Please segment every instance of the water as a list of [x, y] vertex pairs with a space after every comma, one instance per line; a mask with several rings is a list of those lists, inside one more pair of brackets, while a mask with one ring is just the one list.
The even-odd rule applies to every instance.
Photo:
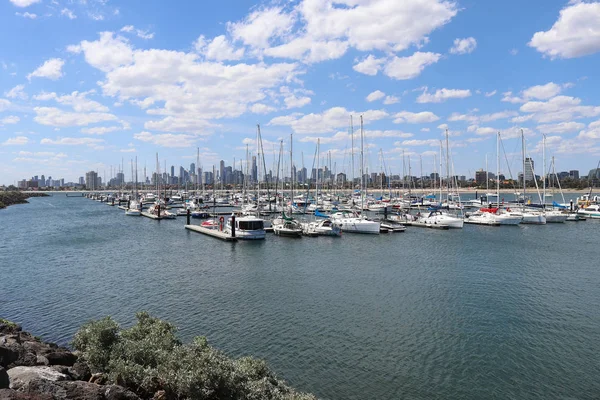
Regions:
[[410, 228], [405, 233], [370, 236], [345, 234], [342, 238], [281, 238], [270, 235], [261, 243], [227, 243], [183, 229], [184, 219], [158, 221], [124, 216], [121, 210], [83, 198], [67, 198], [62, 194], [47, 198], [32, 198], [30, 204], [12, 206], [0, 212], [0, 316], [17, 321], [35, 334], [66, 345], [82, 322], [111, 314], [123, 325], [131, 324], [135, 312], [143, 309], [177, 324], [185, 341], [200, 334], [231, 356], [253, 355], [265, 359], [278, 374], [300, 390], [312, 392], [324, 399], [485, 399], [591, 399], [600, 397], [600, 248], [597, 243], [600, 221], [513, 227], [466, 226], [461, 230], [444, 231]]

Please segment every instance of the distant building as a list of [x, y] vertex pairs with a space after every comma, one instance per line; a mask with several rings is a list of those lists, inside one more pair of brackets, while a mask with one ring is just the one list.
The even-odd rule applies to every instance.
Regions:
[[483, 170], [484, 169], [479, 169], [481, 170], [476, 171], [475, 178], [475, 180], [478, 185], [485, 184], [485, 183], [488, 178], [488, 172]]
[[[85, 182], [87, 189], [92, 190], [97, 190], [101, 187], [98, 175], [95, 171], [90, 171], [86, 173]], [[48, 180], [52, 180], [50, 178], [50, 176]], [[49, 182], [47, 186], [50, 186]]]
[[570, 170], [569, 172], [569, 176], [571, 179], [578, 180], [579, 178], [579, 171], [577, 170]]
[[525, 160], [525, 181], [528, 182], [532, 181], [535, 179], [534, 172], [534, 160], [528, 157]]

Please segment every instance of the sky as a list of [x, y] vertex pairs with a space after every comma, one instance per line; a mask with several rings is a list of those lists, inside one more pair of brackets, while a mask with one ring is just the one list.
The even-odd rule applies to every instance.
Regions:
[[548, 164], [554, 156], [557, 171], [579, 169], [585, 176], [600, 160], [600, 2], [541, 0], [516, 1], [440, 0], [290, 0], [255, 2], [236, 0], [209, 1], [75, 0], [0, 0], [0, 185], [37, 175], [75, 181], [91, 169], [102, 175], [124, 162], [127, 178], [131, 161], [137, 156], [139, 169], [156, 170], [156, 153], [161, 164], [189, 167], [200, 152], [200, 165], [208, 171], [223, 158], [228, 166], [257, 153], [256, 130], [260, 126], [267, 167], [273, 166], [283, 139], [284, 159], [288, 161], [291, 137], [295, 166], [312, 168], [316, 146], [320, 142], [320, 165], [329, 164], [334, 171], [351, 173], [350, 116], [353, 120], [356, 161], [360, 158], [360, 115], [364, 122], [364, 163], [369, 172], [408, 173], [409, 158], [412, 176], [439, 170], [440, 143], [448, 129], [452, 174], [470, 177], [488, 161], [489, 170], [496, 171], [496, 136], [502, 133], [501, 172], [515, 176], [521, 169], [521, 128], [525, 134], [527, 153], [536, 163], [536, 173], [543, 174], [543, 137]]

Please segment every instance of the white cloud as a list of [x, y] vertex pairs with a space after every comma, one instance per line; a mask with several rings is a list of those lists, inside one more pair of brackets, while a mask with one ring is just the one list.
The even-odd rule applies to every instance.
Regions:
[[194, 145], [198, 139], [195, 135], [181, 134], [154, 134], [144, 131], [133, 135], [134, 139], [153, 144], [157, 146], [173, 148], [178, 148], [189, 147]]
[[585, 126], [585, 124], [572, 121], [568, 122], [563, 122], [556, 124], [552, 124], [540, 125], [536, 128], [541, 132], [546, 134], [551, 133], [557, 134], [573, 132], [583, 129]]
[[27, 137], [23, 136], [16, 136], [18, 137], [8, 138], [5, 142], [1, 143], [4, 145], [24, 145], [29, 143], [29, 139]]
[[439, 120], [439, 117], [432, 112], [426, 111], [416, 113], [405, 111], [403, 111], [398, 113], [393, 116], [395, 118], [394, 123], [430, 123]]
[[425, 139], [421, 140], [417, 139], [412, 139], [414, 140], [406, 140], [401, 142], [397, 142], [393, 145], [400, 146], [439, 146], [440, 142], [439, 140], [435, 139]]
[[388, 96], [390, 95], [386, 96], [383, 102], [385, 105], [389, 105], [398, 103], [400, 100], [398, 97], [394, 96]]
[[416, 99], [417, 103], [440, 103], [452, 98], [465, 98], [471, 96], [471, 91], [462, 89], [447, 89], [445, 88], [436, 90], [436, 93], [429, 93], [425, 87], [425, 91]]
[[[305, 134], [315, 133], [314, 134], [331, 132], [338, 128], [349, 126], [350, 122], [350, 115], [363, 115], [364, 123], [367, 124], [373, 121], [379, 120], [389, 116], [384, 110], [369, 110], [361, 113], [357, 112], [349, 111], [342, 107], [333, 107], [319, 114], [309, 114], [305, 115], [297, 113], [286, 116], [282, 116], [274, 118], [269, 122], [269, 125], [275, 125], [290, 126], [296, 133]], [[359, 118], [355, 118], [356, 124]]]
[[105, 141], [101, 139], [91, 138], [60, 137], [56, 139], [43, 138], [40, 142], [40, 144], [47, 145], [76, 146], [83, 145], [88, 146], [94, 148], [99, 148], [100, 144]]
[[27, 94], [24, 91], [24, 85], [21, 84], [14, 87], [10, 90], [7, 92], [5, 92], [5, 96], [8, 98], [16, 98], [24, 100], [28, 98]]
[[561, 10], [559, 17], [550, 30], [537, 32], [533, 36], [528, 45], [552, 59], [559, 58], [575, 58], [595, 53], [600, 51], [600, 31], [597, 26], [600, 26], [600, 2], [595, 2], [571, 1], [569, 5]]
[[228, 23], [228, 29], [233, 38], [240, 41], [249, 46], [264, 48], [268, 47], [269, 43], [272, 38], [286, 34], [291, 29], [294, 22], [294, 16], [284, 12], [281, 7], [274, 7], [258, 10], [253, 12], [242, 21], [235, 23]]
[[78, 53], [83, 52], [87, 63], [102, 71], [108, 72], [121, 66], [130, 65], [133, 61], [133, 52], [125, 38], [118, 36], [116, 38], [112, 32], [102, 32], [98, 41], [91, 42], [87, 41], [83, 41], [78, 45], [67, 46], [67, 51], [74, 53]]
[[268, 113], [276, 111], [276, 108], [260, 103], [256, 103], [252, 105], [250, 109], [252, 113], [259, 114], [268, 114]]
[[494, 90], [490, 92], [486, 92], [485, 95], [484, 93], [485, 97], [490, 97], [494, 96], [497, 92], [498, 91]]
[[61, 11], [61, 15], [67, 16], [68, 18], [72, 20], [77, 18], [73, 11], [67, 8], [63, 8]]
[[44, 62], [44, 63], [31, 73], [27, 75], [27, 79], [31, 80], [32, 76], [33, 77], [47, 78], [53, 80], [57, 80], [63, 76], [62, 68], [65, 62], [59, 58], [53, 58]]
[[136, 149], [132, 147], [130, 148], [124, 149], [120, 149], [120, 152], [125, 153], [135, 153], [136, 151]]
[[383, 98], [386, 96], [385, 93], [379, 90], [376, 90], [367, 95], [366, 100], [369, 102], [371, 102], [382, 99]]
[[305, 96], [298, 97], [293, 94], [290, 94], [284, 98], [284, 100], [287, 109], [296, 108], [300, 108], [306, 105], [310, 104], [312, 98]]
[[453, 46], [450, 50], [450, 54], [465, 54], [472, 53], [475, 49], [477, 45], [476, 39], [472, 37], [468, 37], [470, 38], [458, 39], [458, 38], [454, 40]]
[[561, 121], [569, 121], [576, 118], [589, 117], [594, 117], [600, 115], [600, 106], [585, 106], [581, 105], [581, 99], [568, 96], [557, 96], [545, 101], [530, 101], [524, 104], [520, 108], [521, 112], [533, 114], [532, 118], [537, 121], [543, 123]]
[[151, 39], [154, 37], [154, 33], [152, 33], [146, 30], [137, 29], [132, 25], [127, 25], [120, 29], [121, 32], [130, 33], [135, 33], [137, 37], [141, 38], [146, 40]]
[[23, 13], [16, 12], [15, 14], [16, 16], [20, 16], [24, 18], [32, 19], [36, 19], [37, 17], [38, 16], [34, 13], [25, 12]]
[[[96, 42], [84, 41], [77, 45], [68, 47], [71, 52], [82, 52], [88, 63], [106, 73], [105, 79], [99, 83], [105, 96], [117, 97], [120, 102], [129, 102], [145, 109], [147, 114], [160, 118], [146, 122], [145, 129], [149, 131], [158, 130], [170, 132], [205, 134], [209, 119], [235, 118], [249, 111], [254, 103], [263, 103], [268, 97], [284, 97], [276, 90], [283, 85], [301, 84], [298, 78], [303, 72], [297, 63], [270, 63], [258, 62], [253, 64], [237, 63], [230, 65], [205, 60], [196, 53], [156, 49], [136, 50], [123, 37], [115, 37], [113, 33], [104, 32]], [[308, 103], [307, 92], [292, 89], [285, 96], [294, 95], [288, 99], [287, 106], [295, 106]]]
[[18, 7], [27, 7], [33, 4], [40, 2], [42, 0], [10, 0], [10, 2], [14, 5]]
[[242, 48], [236, 50], [223, 34], [214, 38], [211, 42], [206, 42], [204, 36], [200, 36], [195, 43], [196, 50], [205, 56], [209, 60], [223, 61], [232, 60], [240, 60], [244, 55], [244, 49]]
[[353, 68], [357, 72], [372, 76], [376, 75], [381, 68], [381, 67], [385, 62], [385, 58], [379, 58], [379, 59], [372, 55], [368, 55], [366, 58], [359, 62], [354, 65]]
[[412, 55], [407, 57], [397, 57], [395, 56], [387, 62], [384, 68], [384, 73], [391, 78], [399, 80], [405, 80], [412, 79], [420, 75], [424, 68], [437, 62], [441, 57], [441, 55], [437, 53], [425, 52], [417, 52]]
[[[318, 140], [322, 144], [327, 144], [339, 142], [343, 142], [350, 143], [352, 139], [351, 134], [347, 131], [340, 131], [332, 136], [304, 136], [298, 141], [303, 142], [308, 142], [317, 143]], [[364, 130], [364, 137], [367, 139], [392, 138], [408, 138], [414, 136], [412, 133], [406, 133], [401, 131], [389, 130]], [[355, 136], [355, 141], [358, 139]]]
[[0, 99], [0, 111], [4, 111], [4, 110], [8, 109], [9, 106], [11, 106], [11, 102], [7, 100], [3, 99]]
[[67, 112], [54, 107], [33, 107], [36, 114], [34, 120], [40, 124], [58, 127], [85, 126], [96, 123], [115, 120], [118, 118], [112, 114], [99, 112], [89, 113]]
[[514, 48], [510, 50], [509, 53], [514, 56], [516, 56], [518, 53], [518, 49]]
[[3, 125], [10, 124], [15, 124], [19, 122], [20, 120], [21, 119], [17, 116], [12, 115], [5, 117], [0, 120], [0, 125], [5, 124]]
[[555, 96], [559, 94], [562, 90], [561, 86], [552, 82], [550, 82], [544, 85], [539, 85], [533, 86], [527, 89], [522, 92], [523, 96], [527, 99], [536, 99], [545, 100]]
[[503, 97], [501, 101], [506, 102], [513, 103], [511, 104], [523, 103], [526, 101], [525, 100], [517, 96], [513, 96], [513, 93], [510, 91], [508, 91], [503, 93]]
[[106, 112], [110, 110], [105, 106], [98, 102], [91, 100], [86, 97], [89, 94], [94, 93], [93, 89], [92, 91], [82, 92], [75, 91], [70, 94], [59, 96], [53, 92], [42, 92], [39, 94], [32, 97], [36, 100], [45, 101], [52, 99], [61, 104], [72, 106], [74, 111], [82, 113], [89, 112]]
[[106, 127], [101, 127], [83, 128], [80, 132], [87, 134], [100, 135], [104, 135], [104, 134], [116, 131], [124, 130], [125, 128], [121, 126], [110, 126]]

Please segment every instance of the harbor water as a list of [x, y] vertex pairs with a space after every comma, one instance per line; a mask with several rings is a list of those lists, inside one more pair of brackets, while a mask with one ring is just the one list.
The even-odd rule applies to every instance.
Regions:
[[125, 217], [123, 211], [95, 201], [57, 194], [52, 197], [30, 199], [30, 204], [12, 206], [0, 211], [0, 317], [20, 322], [27, 331], [66, 345], [82, 322], [110, 315], [125, 326], [133, 322], [135, 311], [146, 310], [177, 325], [184, 341], [203, 334], [210, 343], [233, 357], [250, 355], [265, 359], [279, 375], [301, 391], [311, 392], [324, 399], [596, 399], [600, 397], [600, 219], [539, 226], [494, 227], [466, 225], [464, 229], [448, 231], [410, 228], [404, 233], [292, 239], [268, 235], [266, 241], [228, 243], [184, 229], [185, 219], [155, 221], [141, 217]]

